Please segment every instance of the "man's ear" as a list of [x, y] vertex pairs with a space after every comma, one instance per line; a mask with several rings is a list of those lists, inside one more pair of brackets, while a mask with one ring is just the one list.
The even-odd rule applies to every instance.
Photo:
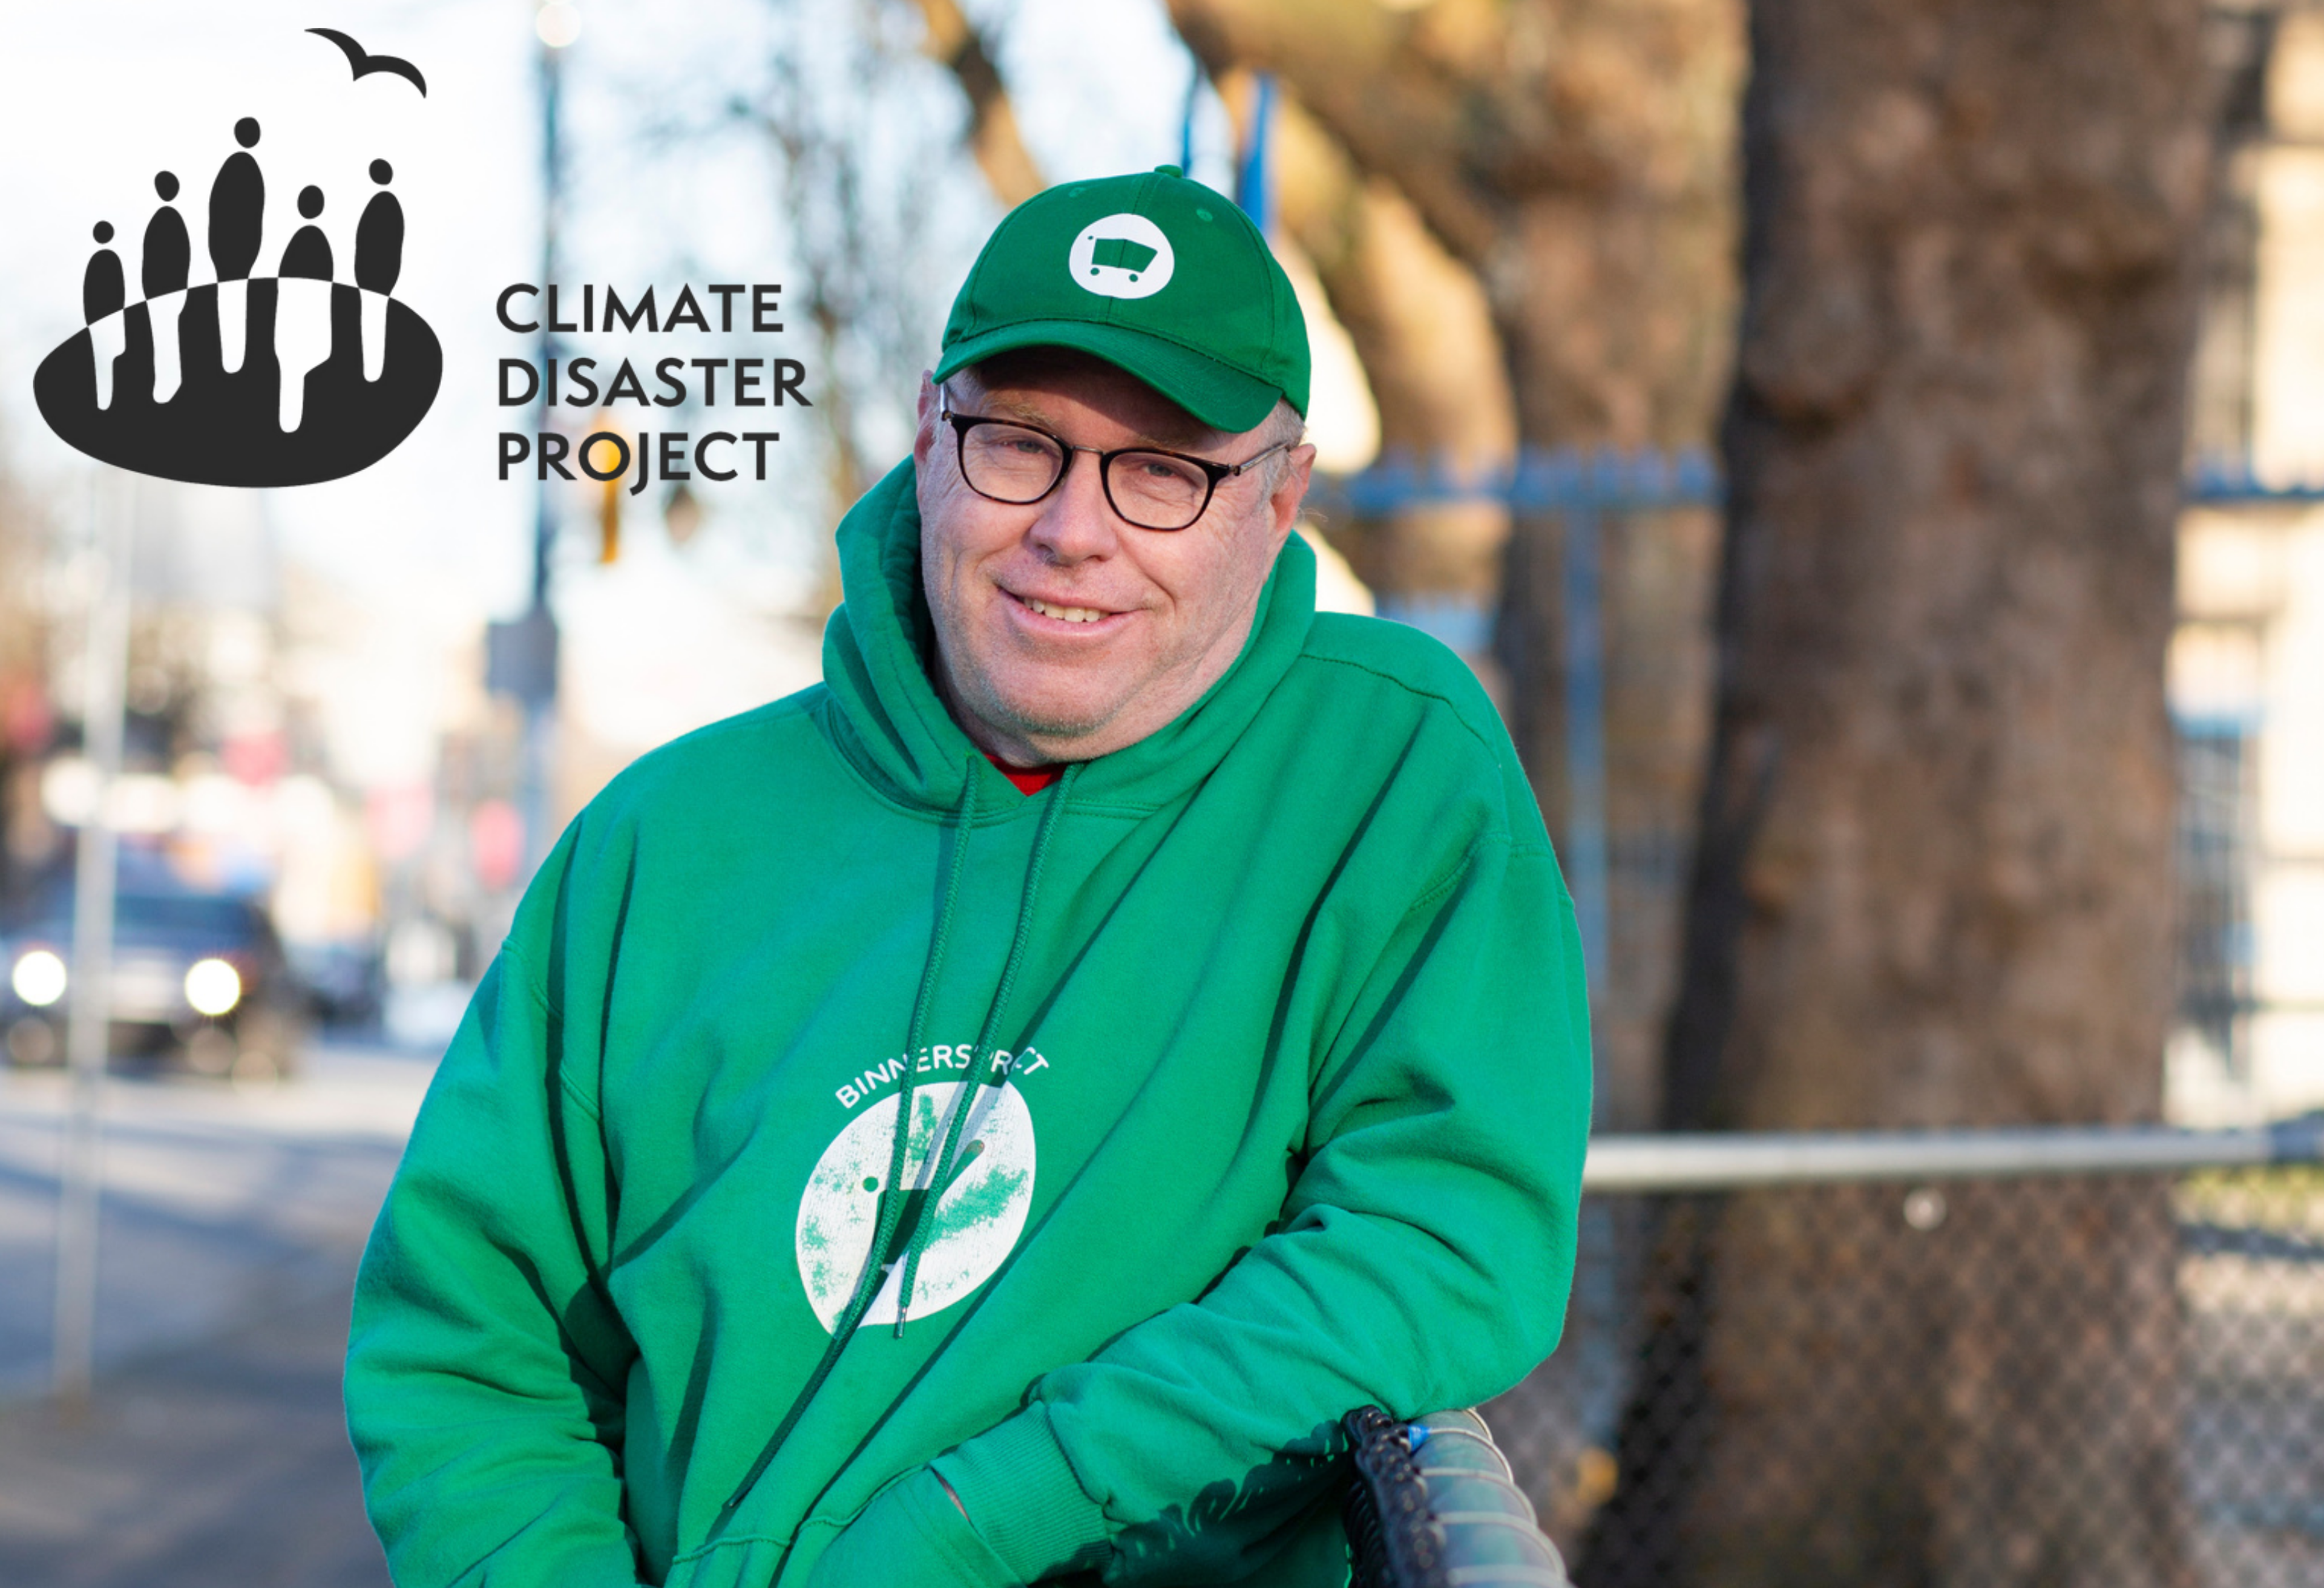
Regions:
[[1307, 490], [1316, 453], [1315, 446], [1303, 442], [1286, 451], [1283, 468], [1268, 500], [1273, 549], [1279, 551], [1297, 521], [1300, 506]]
[[940, 403], [931, 372], [924, 369], [917, 403], [918, 428], [912, 449], [917, 469], [925, 470], [935, 444], [936, 427], [939, 421]]

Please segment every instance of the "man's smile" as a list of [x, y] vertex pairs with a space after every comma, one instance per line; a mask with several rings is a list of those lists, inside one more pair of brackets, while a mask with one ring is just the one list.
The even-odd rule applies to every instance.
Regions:
[[1113, 620], [1127, 618], [1128, 614], [1057, 598], [1046, 598], [998, 586], [1020, 622], [1040, 632], [1056, 632], [1067, 630], [1095, 632], [1121, 626]]

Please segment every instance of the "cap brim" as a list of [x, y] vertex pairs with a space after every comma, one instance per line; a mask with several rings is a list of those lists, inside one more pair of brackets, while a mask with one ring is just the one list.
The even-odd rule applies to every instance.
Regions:
[[1252, 429], [1266, 419], [1283, 394], [1277, 387], [1167, 339], [1123, 326], [1062, 319], [1019, 322], [964, 339], [944, 352], [934, 378], [942, 381], [965, 365], [1010, 351], [1034, 346], [1065, 346], [1094, 355], [1151, 386], [1206, 425], [1232, 434]]

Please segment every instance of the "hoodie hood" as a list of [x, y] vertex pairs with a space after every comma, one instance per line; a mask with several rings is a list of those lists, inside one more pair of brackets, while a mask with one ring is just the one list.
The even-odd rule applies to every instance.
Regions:
[[[920, 524], [913, 461], [907, 457], [858, 502], [836, 531], [844, 602], [827, 624], [824, 647], [828, 727], [848, 758], [888, 797], [922, 810], [949, 815], [961, 806], [964, 776], [986, 780], [974, 802], [980, 810], [1004, 817], [1025, 799], [981, 754], [942, 702], [931, 677], [936, 642], [920, 577]], [[1194, 705], [1146, 739], [1087, 763], [1074, 800], [1078, 807], [1151, 809], [1166, 805], [1204, 779], [1244, 732], [1302, 650], [1314, 614], [1314, 559], [1296, 534], [1287, 540], [1260, 596], [1250, 634], [1236, 660]]]

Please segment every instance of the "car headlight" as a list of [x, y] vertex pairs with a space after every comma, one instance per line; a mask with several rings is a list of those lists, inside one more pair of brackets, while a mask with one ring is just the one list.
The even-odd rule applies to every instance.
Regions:
[[54, 1004], [64, 993], [69, 981], [65, 963], [53, 952], [44, 949], [32, 949], [19, 956], [14, 967], [11, 981], [14, 992], [25, 1003], [36, 1007], [46, 1007]]
[[184, 991], [188, 1002], [198, 1013], [211, 1017], [222, 1016], [234, 1009], [242, 997], [242, 980], [233, 965], [222, 959], [212, 957], [198, 961], [189, 969], [184, 979]]

